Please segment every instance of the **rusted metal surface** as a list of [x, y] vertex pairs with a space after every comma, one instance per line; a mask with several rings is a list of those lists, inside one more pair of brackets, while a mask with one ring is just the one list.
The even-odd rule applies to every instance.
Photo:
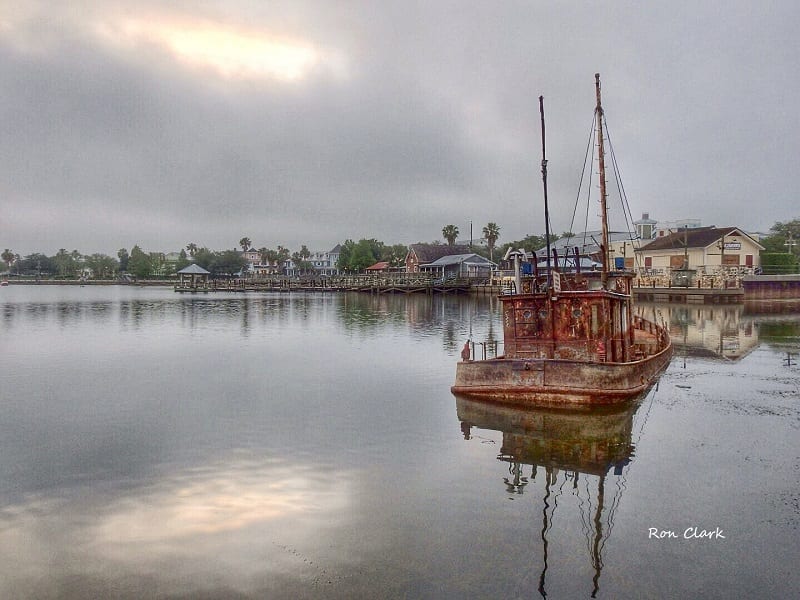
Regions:
[[[549, 240], [547, 246], [547, 272], [542, 278], [537, 271], [538, 257], [533, 262], [534, 277], [522, 279], [520, 269], [520, 252], [514, 252], [515, 288], [511, 294], [502, 296], [505, 356], [478, 361], [465, 359], [457, 365], [454, 393], [526, 404], [579, 405], [612, 404], [622, 402], [646, 390], [668, 364], [673, 352], [667, 329], [639, 318], [634, 319], [631, 291], [633, 273], [622, 271], [610, 272], [608, 257], [608, 232], [603, 134], [603, 116], [599, 74], [595, 74], [596, 116], [602, 223], [601, 268], [599, 272], [582, 273], [580, 267], [581, 255], [576, 247], [575, 272], [569, 273], [566, 260], [562, 273], [556, 250], [551, 264]], [[549, 223], [547, 201], [547, 179], [543, 98], [539, 97], [542, 126], [542, 169], [545, 205], [545, 222]]]
[[633, 429], [633, 418], [639, 406], [638, 402], [631, 402], [621, 406], [575, 411], [542, 408], [526, 409], [483, 402], [456, 395], [456, 409], [464, 436], [470, 436], [472, 427], [503, 432], [503, 441], [498, 458], [505, 461], [563, 469], [596, 475], [606, 474], [614, 465], [623, 464], [633, 455], [632, 433]]
[[605, 283], [609, 267], [608, 260], [608, 256], [609, 244], [608, 239], [607, 200], [603, 132], [603, 111], [601, 101], [601, 90], [599, 73], [595, 74], [596, 90], [596, 115], [598, 150], [598, 162], [600, 191], [602, 236], [601, 247], [601, 258], [603, 283]]
[[672, 354], [672, 348], [667, 331], [661, 326], [633, 315], [630, 291], [630, 275], [619, 275], [608, 278], [609, 289], [591, 289], [591, 280], [577, 274], [571, 277], [561, 276], [566, 290], [556, 297], [540, 290], [543, 281], [528, 280], [528, 289], [534, 292], [502, 297], [505, 353], [502, 357], [484, 360], [464, 360], [457, 365], [454, 393], [521, 404], [570, 406], [620, 403], [646, 390], [667, 366]]
[[451, 391], [457, 394], [533, 406], [548, 405], [564, 406], [613, 404], [623, 402], [645, 391], [666, 367], [673, 353], [670, 346], [657, 354], [631, 363], [611, 363], [587, 362], [553, 359], [512, 359], [504, 358], [457, 363], [456, 382]]

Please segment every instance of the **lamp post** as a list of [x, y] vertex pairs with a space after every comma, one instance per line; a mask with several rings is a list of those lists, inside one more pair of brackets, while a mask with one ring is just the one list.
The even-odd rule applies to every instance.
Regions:
[[[789, 256], [794, 256], [794, 252], [793, 247], [798, 244], [793, 238], [792, 232], [790, 231], [787, 236], [787, 239], [784, 245], [787, 246]], [[788, 269], [793, 269], [790, 265]], [[796, 270], [796, 265], [795, 268]]]
[[788, 247], [788, 252], [789, 254], [793, 254], [793, 247], [798, 244], [796, 243], [798, 242], [793, 239], [793, 235], [790, 231], [788, 234], [787, 241], [783, 244]]

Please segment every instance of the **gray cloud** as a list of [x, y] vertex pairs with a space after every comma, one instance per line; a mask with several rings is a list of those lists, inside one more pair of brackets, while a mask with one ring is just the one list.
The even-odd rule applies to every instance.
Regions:
[[[634, 3], [574, 3], [567, 7], [526, 2], [345, 3], [293, 2], [282, 8], [257, 2], [181, 3], [165, 16], [160, 4], [116, 2], [31, 3], [23, 9], [0, 1], [5, 20], [0, 25], [0, 198], [0, 245], [25, 253], [65, 248], [111, 253], [137, 243], [150, 250], [174, 250], [191, 241], [214, 248], [231, 248], [245, 234], [257, 245], [327, 249], [346, 238], [376, 237], [392, 244], [439, 239], [442, 226], [454, 222], [466, 236], [472, 219], [476, 235], [488, 220], [501, 225], [501, 242], [542, 231], [538, 94], [546, 98], [553, 227], [560, 232], [569, 226], [594, 105], [593, 73], [602, 72], [605, 111], [634, 217], [645, 210], [658, 219], [699, 218], [709, 223], [765, 230], [776, 221], [799, 217], [789, 180], [800, 137], [798, 118], [789, 108], [797, 86], [792, 75], [798, 52], [792, 29], [800, 11], [790, 2], [756, 6], [741, 1], [721, 10], [689, 3], [646, 8]], [[189, 64], [157, 38], [161, 24], [188, 22], [311, 43], [324, 58], [297, 81], [284, 81], [270, 77], [222, 77], [206, 65]], [[125, 36], [132, 18], [148, 25], [129, 40]]]

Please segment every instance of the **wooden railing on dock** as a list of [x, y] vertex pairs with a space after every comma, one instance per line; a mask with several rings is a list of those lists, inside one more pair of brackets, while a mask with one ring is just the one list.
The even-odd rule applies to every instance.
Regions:
[[206, 286], [193, 288], [175, 286], [176, 291], [253, 292], [292, 292], [299, 291], [314, 292], [349, 291], [379, 294], [391, 293], [396, 294], [459, 294], [468, 292], [490, 294], [499, 294], [501, 290], [499, 285], [484, 278], [443, 278], [421, 273], [384, 273], [367, 275], [361, 274], [311, 278], [297, 278], [283, 277], [210, 280]]

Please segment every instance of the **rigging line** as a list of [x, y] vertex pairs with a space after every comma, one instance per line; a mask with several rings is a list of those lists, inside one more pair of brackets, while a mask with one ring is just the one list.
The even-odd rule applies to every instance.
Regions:
[[[589, 529], [587, 517], [585, 510], [585, 506], [588, 502], [580, 495], [580, 489], [575, 481], [572, 494], [578, 498], [578, 507], [581, 523], [581, 529], [585, 536], [589, 536]], [[578, 478], [578, 471], [574, 471], [574, 477]]]
[[578, 499], [578, 509], [580, 517], [581, 523], [581, 529], [583, 534], [588, 537], [590, 530], [588, 523], [588, 517], [587, 513], [590, 509], [590, 506], [587, 507], [588, 501], [581, 497], [582, 496], [578, 493], [574, 495], [576, 495]]
[[[583, 187], [583, 183], [586, 173], [587, 162], [591, 153], [592, 143], [594, 138], [594, 134], [596, 119], [596, 114], [593, 112], [592, 124], [590, 130], [590, 134], [587, 142], [587, 146], [586, 150], [578, 188], [576, 195], [576, 200], [574, 206], [572, 219], [571, 219], [569, 231], [573, 232], [574, 223], [578, 205], [580, 201], [581, 190]], [[585, 236], [584, 238], [584, 245], [585, 243]]]
[[658, 391], [658, 382], [654, 387], [653, 387], [648, 395], [649, 397], [650, 403], [647, 410], [644, 415], [637, 437], [636, 441], [634, 443], [634, 450], [638, 445], [640, 440], [643, 434], [643, 431], [650, 414], [650, 412], [654, 403], [654, 399], [657, 391]]
[[[545, 499], [545, 504], [544, 513], [548, 523], [542, 533], [543, 538], [546, 538], [547, 534], [552, 530], [554, 520], [555, 512], [558, 506], [558, 500], [562, 493], [563, 488], [566, 482], [566, 479], [556, 490], [552, 498], [552, 509], [551, 507], [549, 518], [546, 517], [548, 505]], [[545, 476], [547, 485], [550, 485], [550, 473], [546, 472]], [[554, 486], [557, 482], [557, 476], [553, 476], [552, 482]]]
[[[605, 128], [615, 179], [620, 196], [623, 213], [628, 231], [630, 240], [633, 244], [635, 237], [633, 233], [634, 227], [633, 220], [633, 216], [622, 179], [621, 172], [613, 147], [607, 121], [605, 121]], [[634, 258], [635, 264], [641, 262], [641, 257], [636, 254], [634, 246]]]
[[[635, 241], [637, 238], [632, 213], [623, 184], [620, 168], [610, 140], [610, 134], [606, 124], [606, 136], [609, 142], [609, 153], [611, 157], [612, 168], [614, 175], [614, 179], [620, 199], [625, 225], [627, 232], [627, 240], [631, 242], [633, 253], [634, 266], [641, 266], [641, 257], [637, 255]], [[624, 256], [627, 257], [625, 253], [623, 252]]]
[[[622, 180], [621, 173], [612, 144], [607, 122], [605, 120], [605, 130], [610, 152], [612, 157], [612, 162], [623, 209], [623, 211], [626, 215], [626, 220], [629, 215], [631, 220], [629, 222], [632, 226], [633, 217]], [[625, 212], [627, 208], [627, 214]]]
[[[625, 481], [626, 477], [625, 472], [624, 468], [620, 477], [616, 478], [615, 483], [616, 490], [611, 503], [607, 512], [605, 521], [607, 526], [606, 534], [601, 543], [601, 548], [603, 547], [606, 541], [610, 536], [614, 527], [614, 516], [620, 504], [623, 491], [626, 489]], [[630, 461], [626, 466], [626, 468], [630, 465]]]
[[617, 510], [620, 505], [623, 492], [627, 489], [626, 481], [627, 477], [627, 469], [630, 465], [630, 461], [623, 470], [622, 474], [616, 481], [617, 493], [616, 491], [611, 506], [609, 510], [607, 522], [608, 526], [606, 538], [610, 537], [614, 524], [614, 516]]
[[631, 243], [633, 251], [633, 258], [634, 266], [640, 268], [642, 259], [641, 256], [637, 255], [635, 241], [636, 237], [634, 231], [633, 216], [622, 179], [621, 172], [613, 146], [607, 121], [603, 120], [606, 139], [608, 144], [615, 184], [619, 195], [623, 216], [628, 234], [628, 239]]
[[542, 541], [543, 567], [539, 579], [538, 591], [542, 597], [546, 597], [545, 583], [546, 573], [548, 566], [548, 546], [547, 533], [549, 529], [548, 524], [549, 523], [547, 511], [549, 506], [548, 501], [550, 494], [550, 468], [545, 468], [545, 495], [543, 499], [544, 506], [542, 512], [542, 518], [543, 524], [540, 536]]
[[[592, 542], [591, 538], [593, 531], [591, 523], [587, 523], [587, 530], [585, 531], [586, 539], [586, 544], [587, 550], [590, 556], [592, 551]], [[591, 520], [591, 515], [594, 511], [592, 504], [591, 492], [589, 489], [589, 485], [588, 476], [584, 478], [586, 488], [587, 500], [589, 512], [589, 520]]]
[[[552, 528], [555, 511], [558, 505], [558, 500], [562, 493], [563, 488], [566, 482], [566, 479], [557, 489], [555, 494], [553, 496], [553, 504], [552, 509], [550, 512], [550, 517], [548, 526], [547, 531], [549, 532]], [[553, 484], [557, 483], [557, 477], [553, 477]]]
[[[589, 166], [589, 183], [586, 187], [586, 213], [584, 217], [584, 228], [583, 226], [584, 236], [583, 242], [585, 246], [587, 240], [586, 233], [588, 230], [588, 224], [592, 193], [591, 174], [594, 170], [594, 153], [592, 152], [591, 160]], [[596, 114], [592, 124], [592, 130], [590, 136], [590, 143], [593, 148], [596, 144]]]

